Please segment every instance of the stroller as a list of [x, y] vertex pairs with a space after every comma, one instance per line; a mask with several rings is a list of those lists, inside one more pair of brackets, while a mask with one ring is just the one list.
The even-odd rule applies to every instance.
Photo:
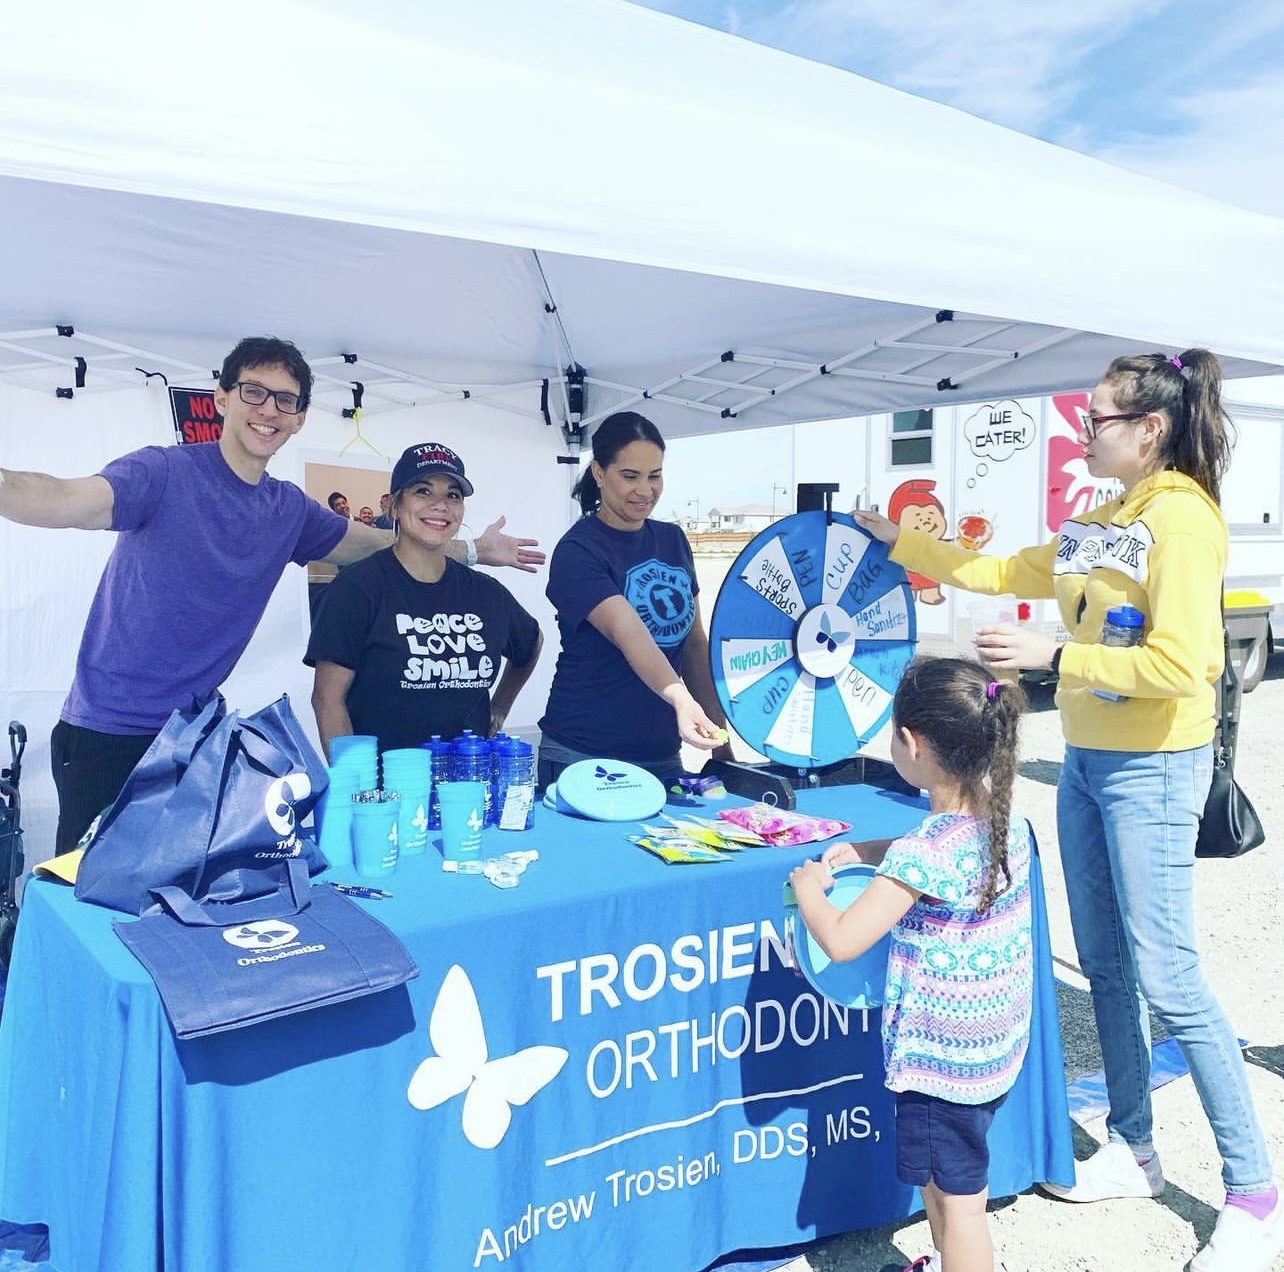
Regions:
[[24, 869], [23, 841], [21, 828], [19, 787], [22, 759], [27, 739], [25, 727], [17, 721], [10, 721], [8, 728], [11, 756], [10, 766], [0, 769], [0, 886], [4, 887], [0, 899], [0, 971], [8, 968], [13, 943], [18, 912], [16, 893], [16, 884]]

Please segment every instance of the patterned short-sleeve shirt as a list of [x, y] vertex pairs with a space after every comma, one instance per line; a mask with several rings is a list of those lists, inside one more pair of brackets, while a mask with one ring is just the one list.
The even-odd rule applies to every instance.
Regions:
[[989, 822], [958, 814], [932, 814], [913, 832], [892, 842], [878, 871], [923, 894], [893, 929], [882, 1027], [887, 1085], [892, 1091], [915, 1091], [966, 1104], [983, 1104], [1007, 1092], [1017, 1077], [1027, 1048], [1032, 1007], [1033, 969], [1029, 867], [1033, 842], [1025, 818], [1012, 818], [1007, 857], [1012, 883], [983, 915], [976, 911], [989, 871]]

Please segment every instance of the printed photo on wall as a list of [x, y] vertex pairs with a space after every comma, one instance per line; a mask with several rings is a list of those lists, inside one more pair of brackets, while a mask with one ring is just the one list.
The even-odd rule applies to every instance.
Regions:
[[[335, 463], [306, 460], [304, 464], [304, 489], [310, 496], [345, 518], [361, 521], [379, 528], [392, 529], [386, 515], [389, 498], [390, 466], [385, 461], [371, 460], [368, 465], [361, 458], [350, 462]], [[320, 594], [337, 573], [337, 567], [313, 561], [307, 568], [311, 608], [315, 609]]]

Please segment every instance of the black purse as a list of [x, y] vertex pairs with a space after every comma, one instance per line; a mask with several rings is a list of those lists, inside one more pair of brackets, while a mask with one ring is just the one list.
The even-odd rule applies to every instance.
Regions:
[[1225, 663], [1221, 685], [1221, 706], [1211, 785], [1199, 827], [1194, 855], [1200, 858], [1235, 858], [1262, 844], [1265, 839], [1264, 828], [1251, 802], [1235, 780], [1233, 769], [1234, 751], [1233, 740], [1232, 703], [1238, 698], [1240, 682], [1230, 657], [1228, 635], [1224, 628]]

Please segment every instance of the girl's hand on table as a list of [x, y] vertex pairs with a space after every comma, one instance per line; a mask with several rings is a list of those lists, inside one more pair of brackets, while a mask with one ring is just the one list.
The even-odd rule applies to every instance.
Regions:
[[855, 844], [848, 842], [842, 842], [831, 845], [825, 849], [820, 859], [822, 864], [831, 870], [845, 865], [861, 863], [863, 860]]
[[823, 893], [833, 887], [834, 880], [829, 868], [818, 860], [813, 859], [805, 862], [791, 871], [789, 878], [796, 894], [805, 889], [815, 889]]

